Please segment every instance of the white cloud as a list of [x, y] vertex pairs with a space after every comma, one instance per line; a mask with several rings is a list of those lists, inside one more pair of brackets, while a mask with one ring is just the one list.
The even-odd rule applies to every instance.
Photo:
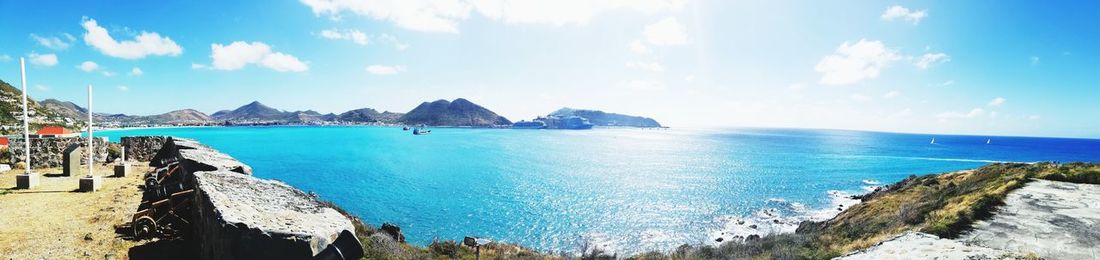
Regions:
[[30, 63], [43, 66], [53, 66], [58, 64], [58, 59], [56, 55], [51, 53], [49, 54], [39, 54], [32, 51], [28, 56], [30, 59]]
[[111, 36], [105, 28], [99, 26], [95, 20], [85, 17], [82, 25], [86, 32], [84, 35], [84, 40], [86, 44], [93, 47], [102, 53], [109, 56], [126, 59], [140, 59], [150, 55], [157, 56], [179, 56], [182, 52], [182, 48], [168, 37], [163, 37], [154, 32], [147, 32], [143, 31], [132, 40], [118, 42]]
[[107, 77], [111, 77], [115, 75], [115, 73], [110, 71], [106, 71], [106, 70], [101, 72], [102, 74], [103, 75]]
[[[308, 65], [293, 56], [279, 52], [272, 52], [270, 46], [260, 42], [254, 42], [248, 43], [241, 41], [236, 41], [228, 45], [216, 44], [211, 44], [212, 52], [211, 56], [213, 61], [210, 67], [220, 70], [238, 70], [249, 64], [254, 64], [281, 72], [301, 72], [309, 70]], [[192, 68], [205, 68], [205, 65], [196, 66], [193, 63]]]
[[640, 40], [633, 40], [629, 45], [629, 50], [635, 53], [640, 54], [647, 54], [652, 52], [652, 50], [648, 47]]
[[336, 0], [301, 0], [302, 3], [310, 7], [315, 15], [319, 16], [325, 14], [336, 17], [345, 11], [360, 15], [391, 22], [402, 28], [418, 31], [458, 33], [458, 22], [468, 17], [472, 8], [467, 3], [457, 0], [441, 0], [437, 1], [417, 0], [376, 0], [358, 1]]
[[130, 76], [141, 76], [143, 75], [143, 71], [139, 68], [137, 67], [133, 67], [131, 71], [129, 73]]
[[324, 38], [336, 40], [350, 40], [356, 44], [361, 45], [366, 45], [369, 43], [368, 38], [365, 34], [358, 30], [354, 29], [346, 29], [342, 30], [334, 29], [328, 29], [320, 32], [320, 36]]
[[803, 83], [795, 83], [788, 85], [788, 87], [787, 88], [791, 90], [801, 90], [805, 88], [805, 84]]
[[979, 108], [975, 108], [966, 113], [963, 113], [951, 111], [941, 113], [936, 116], [942, 120], [949, 119], [966, 119], [979, 117], [985, 115], [985, 110]]
[[124, 91], [124, 92], [129, 90], [129, 87], [124, 85], [118, 85], [117, 88], [120, 91]]
[[940, 64], [952, 61], [947, 54], [941, 53], [926, 53], [919, 58], [917, 62], [914, 63], [915, 66], [920, 69], [926, 69], [935, 64]]
[[645, 70], [655, 72], [664, 72], [664, 67], [658, 62], [646, 63], [648, 62], [636, 62], [633, 61], [625, 63], [628, 68]]
[[634, 11], [645, 14], [652, 14], [663, 11], [679, 10], [685, 2], [681, 0], [605, 0], [601, 1], [577, 0], [535, 1], [523, 0], [469, 0], [475, 9], [484, 16], [510, 24], [547, 24], [557, 26], [572, 24], [582, 25], [586, 24], [594, 17], [603, 13], [619, 10], [625, 10]]
[[33, 86], [35, 89], [40, 91], [47, 92], [53, 89], [48, 86], [39, 84], [37, 84]]
[[890, 99], [895, 98], [901, 96], [901, 93], [898, 91], [894, 90], [886, 93], [882, 95], [883, 98]]
[[1040, 57], [1036, 56], [1031, 56], [1030, 59], [1030, 64], [1034, 66], [1034, 65], [1038, 65], [1040, 62]]
[[631, 80], [629, 81], [620, 82], [620, 86], [629, 90], [644, 91], [653, 91], [660, 90], [664, 89], [664, 86], [661, 82], [652, 80]]
[[953, 80], [948, 80], [946, 81], [945, 81], [941, 83], [940, 82], [940, 86], [949, 86], [954, 84], [956, 82]]
[[902, 110], [891, 114], [886, 117], [889, 118], [894, 118], [907, 117], [911, 115], [912, 113], [912, 109], [908, 108], [906, 108]]
[[2, 54], [4, 55], [0, 55], [0, 62], [6, 62], [11, 60], [12, 59], [11, 56], [10, 56], [6, 54]]
[[1027, 117], [1029, 118], [1027, 119], [1032, 120], [1037, 120], [1041, 118], [1039, 115], [1031, 115]]
[[669, 17], [655, 23], [645, 26], [642, 35], [649, 43], [658, 46], [683, 45], [689, 43], [688, 35], [685, 26], [677, 21], [676, 17]]
[[71, 44], [75, 39], [71, 34], [65, 33], [60, 34], [63, 37], [43, 37], [33, 33], [29, 35], [36, 43], [44, 47], [56, 50], [63, 50], [69, 48]]
[[600, 1], [578, 0], [539, 1], [517, 0], [365, 0], [361, 1], [339, 0], [299, 0], [310, 8], [316, 16], [327, 15], [333, 19], [339, 19], [344, 12], [390, 22], [401, 28], [417, 31], [458, 33], [460, 22], [470, 17], [471, 13], [476, 12], [487, 18], [509, 24], [543, 24], [557, 26], [569, 24], [582, 25], [586, 24], [594, 17], [608, 12], [624, 10], [648, 14], [681, 9], [686, 0], [608, 0]]
[[855, 94], [850, 95], [850, 97], [852, 100], [861, 102], [870, 101], [871, 99], [871, 98], [865, 95], [859, 93], [855, 93]]
[[379, 75], [391, 75], [403, 72], [406, 70], [405, 66], [399, 65], [392, 66], [386, 65], [379, 65], [371, 65], [365, 68], [366, 71], [372, 74]]
[[918, 24], [923, 18], [927, 17], [927, 10], [913, 11], [909, 9], [898, 5], [894, 5], [886, 9], [880, 17], [884, 20], [888, 21], [892, 21], [900, 19], [904, 20], [913, 24]]
[[90, 72], [95, 70], [99, 68], [99, 65], [94, 62], [90, 61], [86, 61], [75, 67], [79, 69], [86, 72]]
[[394, 48], [400, 51], [403, 51], [410, 47], [410, 45], [401, 42], [394, 36], [387, 34], [382, 34], [377, 37], [380, 41], [384, 42], [388, 42], [392, 44]]
[[993, 107], [1001, 106], [1002, 105], [1006, 102], [1006, 99], [1002, 97], [997, 97], [993, 99], [986, 105]]
[[884, 67], [901, 58], [895, 50], [887, 48], [881, 41], [869, 41], [862, 39], [858, 42], [853, 44], [846, 42], [837, 48], [834, 54], [824, 57], [815, 67], [816, 71], [823, 73], [820, 83], [830, 85], [842, 85], [855, 83], [864, 79], [876, 78]]
[[191, 65], [191, 69], [206, 69], [210, 67], [204, 64], [192, 63]]

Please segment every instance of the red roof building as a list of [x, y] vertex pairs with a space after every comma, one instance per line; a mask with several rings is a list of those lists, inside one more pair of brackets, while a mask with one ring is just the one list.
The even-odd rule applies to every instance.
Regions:
[[57, 126], [49, 126], [41, 128], [35, 134], [31, 135], [31, 138], [40, 138], [63, 137], [76, 137], [80, 136], [80, 133], [75, 133], [72, 131], [63, 127]]
[[0, 137], [0, 147], [5, 147], [9, 146], [10, 142], [9, 138], [7, 137]]

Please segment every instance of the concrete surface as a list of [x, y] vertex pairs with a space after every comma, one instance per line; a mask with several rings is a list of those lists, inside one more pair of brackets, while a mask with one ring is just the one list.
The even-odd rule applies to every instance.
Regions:
[[1071, 183], [1041, 180], [1035, 180], [1025, 186], [1008, 194], [1005, 206], [999, 209], [991, 219], [975, 223], [974, 230], [961, 237], [960, 240], [993, 248], [1019, 252], [1033, 252], [1046, 259], [1100, 259], [1100, 185]]

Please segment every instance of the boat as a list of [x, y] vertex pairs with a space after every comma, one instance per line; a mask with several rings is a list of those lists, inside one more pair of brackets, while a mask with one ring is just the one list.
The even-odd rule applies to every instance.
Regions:
[[935, 138], [932, 138], [930, 144], [935, 144]]
[[431, 130], [422, 130], [419, 128], [414, 128], [413, 130], [413, 134], [416, 135], [426, 135], [431, 133]]
[[987, 143], [987, 145], [991, 143], [991, 139], [987, 139], [986, 145]]
[[513, 124], [512, 127], [514, 129], [543, 129], [547, 128], [547, 124], [545, 122], [537, 120], [534, 120], [530, 121], [520, 121]]
[[589, 120], [583, 117], [577, 116], [558, 117], [556, 116], [549, 116], [544, 119], [547, 125], [547, 128], [556, 129], [565, 129], [580, 130], [589, 129], [593, 128], [593, 124], [589, 122]]

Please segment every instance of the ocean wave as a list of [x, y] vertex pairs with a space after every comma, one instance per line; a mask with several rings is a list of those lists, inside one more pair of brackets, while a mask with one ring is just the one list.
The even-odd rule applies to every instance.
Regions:
[[716, 220], [719, 224], [719, 228], [709, 233], [710, 243], [715, 245], [730, 241], [743, 241], [749, 237], [754, 235], [762, 237], [773, 234], [794, 232], [802, 221], [822, 221], [830, 219], [849, 207], [860, 202], [851, 198], [852, 194], [843, 191], [831, 190], [827, 192], [830, 199], [830, 204], [822, 208], [809, 208], [804, 204], [796, 202], [790, 202], [781, 198], [772, 198], [767, 200], [769, 206], [758, 210], [747, 216], [726, 216], [720, 217]]

